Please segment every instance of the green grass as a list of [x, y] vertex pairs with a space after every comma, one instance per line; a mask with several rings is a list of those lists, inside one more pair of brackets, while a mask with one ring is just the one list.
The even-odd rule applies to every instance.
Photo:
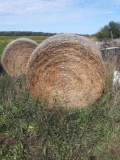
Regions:
[[69, 110], [61, 107], [57, 107], [53, 110], [47, 109], [44, 108], [44, 101], [37, 102], [35, 99], [30, 96], [25, 83], [25, 78], [13, 79], [6, 74], [0, 77], [0, 159], [5, 160], [22, 160], [36, 160], [40, 158], [40, 160], [45, 160], [49, 159], [58, 160], [87, 160], [91, 156], [96, 156], [98, 160], [119, 160], [120, 154], [120, 150], [119, 146], [120, 142], [120, 124], [120, 105], [119, 92], [114, 92], [114, 90], [106, 88], [105, 92], [99, 100], [91, 106], [85, 109], [81, 109]]
[[5, 47], [6, 47], [8, 43], [6, 42], [0, 42], [0, 58], [1, 60], [1, 56], [3, 52]]
[[[0, 43], [3, 42], [9, 43], [10, 42], [13, 40], [18, 39], [16, 38], [21, 38], [21, 36], [0, 36]], [[29, 38], [36, 41], [36, 42], [40, 43], [45, 39], [49, 37], [47, 36], [24, 36], [25, 38]]]
[[115, 91], [112, 87], [112, 83], [110, 75], [107, 77], [106, 86], [103, 94], [100, 99], [91, 106], [87, 108], [83, 109], [76, 109], [70, 110], [63, 107], [56, 106], [55, 109], [45, 109], [44, 100], [42, 100], [39, 103], [35, 98], [31, 97], [27, 89], [25, 77], [17, 79], [11, 77], [4, 73], [5, 74], [0, 76], [0, 159], [3, 160], [89, 160], [91, 156], [95, 156], [99, 160], [120, 160], [120, 97], [120, 91]]

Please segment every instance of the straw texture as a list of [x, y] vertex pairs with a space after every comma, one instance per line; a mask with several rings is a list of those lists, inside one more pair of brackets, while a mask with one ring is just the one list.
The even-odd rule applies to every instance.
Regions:
[[19, 38], [15, 40], [14, 40], [7, 45], [2, 55], [1, 62], [3, 66], [3, 67], [7, 73], [11, 76], [17, 77], [18, 76], [22, 76], [20, 75], [26, 74], [26, 68], [28, 61], [28, 60], [30, 57], [32, 53], [37, 46], [38, 44], [34, 41], [30, 39], [26, 38]]
[[31, 95], [33, 95], [39, 99], [44, 98], [48, 104], [48, 107], [53, 107], [56, 102], [60, 105], [65, 105], [71, 108], [81, 107], [79, 108], [85, 107], [97, 100], [101, 95], [103, 91], [104, 87], [105, 79], [104, 67], [100, 53], [96, 45], [88, 39], [77, 35], [71, 34], [60, 34], [49, 38], [44, 41], [35, 49], [30, 58], [28, 63], [27, 70], [27, 84], [30, 91]]

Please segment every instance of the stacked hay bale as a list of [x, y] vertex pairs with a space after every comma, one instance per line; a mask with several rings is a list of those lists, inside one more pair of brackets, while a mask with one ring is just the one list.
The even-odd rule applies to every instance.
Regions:
[[85, 107], [91, 104], [97, 100], [101, 95], [103, 91], [105, 82], [105, 78], [104, 67], [100, 53], [96, 45], [88, 39], [77, 35], [69, 34], [60, 34], [49, 38], [45, 40], [35, 49], [30, 58], [28, 62], [27, 71], [27, 84], [30, 91], [31, 95], [33, 95], [39, 99], [44, 98], [49, 105], [49, 107], [53, 107], [56, 102], [60, 105], [66, 105], [72, 108], [77, 107]]
[[26, 74], [26, 68], [28, 61], [28, 60], [30, 57], [32, 53], [37, 46], [38, 44], [34, 41], [30, 39], [26, 38], [19, 38], [9, 43], [6, 47], [2, 55], [1, 62], [3, 67], [7, 73], [11, 76], [17, 77], [22, 75]]

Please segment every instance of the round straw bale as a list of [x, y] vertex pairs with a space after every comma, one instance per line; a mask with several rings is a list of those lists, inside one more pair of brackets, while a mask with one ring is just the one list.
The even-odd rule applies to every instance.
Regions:
[[26, 68], [28, 61], [28, 60], [30, 57], [33, 51], [37, 46], [38, 44], [34, 41], [28, 38], [19, 38], [15, 40], [14, 40], [7, 45], [2, 55], [1, 62], [3, 66], [3, 67], [7, 73], [11, 76], [16, 76], [14, 77], [20, 76], [24, 74], [26, 74]]
[[65, 105], [71, 108], [81, 107], [79, 108], [85, 107], [97, 100], [101, 95], [104, 87], [105, 79], [104, 67], [100, 53], [96, 45], [88, 39], [81, 36], [76, 35], [72, 34], [60, 34], [49, 38], [45, 40], [35, 49], [30, 58], [28, 62], [27, 71], [27, 84], [31, 94], [38, 98], [38, 99], [45, 98], [46, 102], [48, 102], [48, 107], [53, 107], [55, 102], [61, 105]]

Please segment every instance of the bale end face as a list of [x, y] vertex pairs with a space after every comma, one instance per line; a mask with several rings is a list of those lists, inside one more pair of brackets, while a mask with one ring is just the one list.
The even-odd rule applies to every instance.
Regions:
[[60, 40], [54, 36], [52, 40], [50, 38], [38, 46], [32, 55], [28, 63], [27, 82], [30, 93], [40, 99], [43, 97], [49, 103], [48, 107], [53, 107], [56, 102], [60, 105], [66, 105], [72, 108], [81, 107], [79, 108], [85, 107], [97, 100], [101, 95], [104, 88], [105, 78], [104, 67], [101, 58], [98, 53], [98, 51], [96, 55], [96, 50], [90, 49], [94, 46], [91, 47], [87, 44], [78, 38], [78, 41], [72, 41], [70, 35], [67, 35], [70, 40]]
[[7, 73], [11, 76], [17, 77], [18, 76], [22, 76], [20, 75], [26, 74], [26, 68], [28, 61], [28, 60], [30, 57], [32, 53], [37, 46], [37, 43], [30, 39], [26, 38], [19, 38], [9, 43], [6, 47], [2, 55], [1, 64], [2, 62], [3, 67]]

